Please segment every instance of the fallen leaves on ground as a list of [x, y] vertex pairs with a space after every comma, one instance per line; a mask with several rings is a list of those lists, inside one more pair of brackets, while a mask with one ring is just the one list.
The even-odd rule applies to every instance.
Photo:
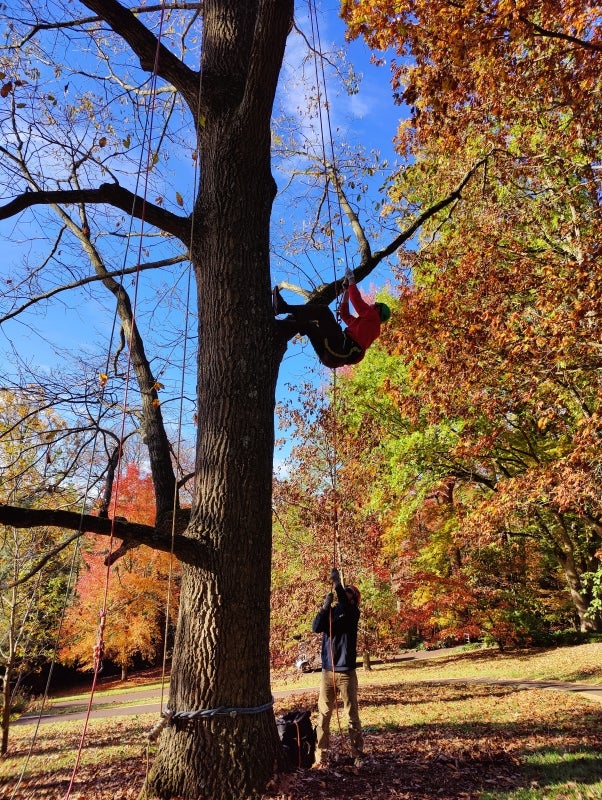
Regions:
[[[348, 746], [341, 713], [341, 732], [333, 715], [332, 762], [328, 770], [301, 770], [276, 776], [264, 797], [270, 800], [388, 800], [476, 800], [483, 791], [505, 792], [530, 784], [523, 764], [528, 756], [539, 752], [598, 751], [602, 710], [567, 693], [534, 690], [508, 686], [428, 683], [399, 684], [361, 689], [360, 703], [365, 732], [367, 759], [359, 769], [354, 766]], [[129, 800], [138, 796], [147, 770], [145, 737], [154, 722], [148, 716], [104, 720], [103, 727], [91, 725], [69, 800]], [[79, 730], [74, 726], [51, 734], [48, 726], [42, 726], [32, 760], [15, 792], [17, 777], [26, 760], [32, 728], [13, 728], [11, 753], [0, 767], [0, 797], [15, 800], [62, 800], [67, 792], [72, 770], [64, 764], [74, 760], [79, 744]], [[294, 708], [316, 709], [316, 692], [279, 699], [275, 707], [276, 716]]]

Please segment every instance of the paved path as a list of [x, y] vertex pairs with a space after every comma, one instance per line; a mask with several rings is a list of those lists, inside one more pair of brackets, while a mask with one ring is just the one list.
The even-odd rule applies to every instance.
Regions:
[[[127, 690], [109, 695], [100, 692], [94, 695], [90, 719], [149, 714], [156, 714], [158, 718], [161, 710], [160, 691], [155, 688], [140, 691]], [[544, 681], [512, 679], [464, 678], [454, 678], [440, 679], [434, 678], [415, 682], [439, 684], [480, 684], [516, 686], [521, 689], [537, 689], [572, 692], [586, 698], [602, 703], [602, 684], [582, 684], [548, 680]], [[11, 724], [16, 725], [44, 723], [85, 719], [88, 705], [80, 699], [61, 702], [53, 701], [51, 709], [40, 717], [39, 714], [22, 716]], [[313, 693], [317, 694], [320, 688], [317, 684], [311, 687], [300, 687], [274, 692], [274, 697], [279, 698], [299, 694]], [[362, 683], [363, 686], [382, 686], [382, 683]], [[167, 702], [168, 694], [166, 689], [163, 702]]]

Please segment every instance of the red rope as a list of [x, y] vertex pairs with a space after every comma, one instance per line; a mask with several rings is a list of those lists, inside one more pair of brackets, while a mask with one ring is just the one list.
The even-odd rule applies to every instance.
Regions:
[[[106, 573], [102, 608], [100, 614], [97, 641], [93, 651], [94, 671], [85, 720], [76, 755], [76, 759], [64, 800], [69, 800], [79, 766], [92, 708], [94, 694], [101, 667], [105, 644], [103, 636], [106, 622], [110, 568], [108, 563]], [[161, 39], [165, 15], [165, 4], [162, 0], [156, 49], [151, 82], [151, 101], [148, 119], [147, 144], [147, 165], [143, 190], [141, 218], [141, 232], [137, 262], [140, 266], [142, 258], [142, 236], [150, 170], [152, 163], [151, 147]], [[109, 552], [111, 552], [114, 539], [114, 520], [120, 485], [121, 444], [124, 440], [127, 403], [131, 370], [131, 345], [128, 349], [128, 356], [125, 383], [118, 466], [114, 495], [115, 498], [109, 543]], [[138, 267], [135, 283], [134, 300], [132, 307], [132, 336], [134, 331], [138, 292], [138, 283], [139, 267]], [[141, 171], [143, 154], [141, 154], [139, 172]]]

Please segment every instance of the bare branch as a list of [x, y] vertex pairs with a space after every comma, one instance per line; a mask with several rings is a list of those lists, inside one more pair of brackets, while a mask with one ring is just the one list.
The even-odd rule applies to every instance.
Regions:
[[[59, 21], [50, 23], [38, 23], [33, 26], [25, 37], [19, 41], [18, 47], [21, 47], [33, 38], [38, 32], [52, 30], [70, 29], [101, 21], [100, 16], [93, 16], [63, 21]], [[153, 13], [163, 10], [193, 10], [197, 11], [202, 9], [202, 2], [176, 2], [178, 1], [164, 5], [153, 5], [137, 7], [131, 9], [132, 14]]]
[[27, 192], [20, 195], [5, 205], [0, 207], [0, 220], [7, 219], [35, 205], [65, 205], [79, 203], [109, 204], [160, 229], [177, 237], [187, 246], [190, 239], [191, 224], [189, 217], [181, 217], [147, 201], [115, 183], [106, 183], [97, 188]]
[[107, 271], [106, 275], [92, 275], [52, 289], [42, 294], [30, 298], [20, 306], [4, 316], [0, 318], [0, 324], [17, 316], [31, 306], [43, 300], [47, 300], [52, 297], [62, 292], [86, 285], [87, 284], [104, 280], [108, 277], [113, 278], [120, 278], [126, 275], [160, 268], [180, 263], [188, 259], [188, 255], [181, 255], [145, 264], [138, 264], [128, 268], [121, 269], [117, 271]]
[[192, 70], [163, 45], [157, 39], [145, 25], [128, 9], [115, 0], [80, 0], [82, 4], [94, 12], [111, 27], [114, 32], [124, 39], [138, 57], [143, 70], [156, 73], [180, 91], [193, 113], [198, 108], [199, 73]]
[[[485, 164], [492, 154], [490, 152], [471, 167], [456, 187], [444, 198], [426, 209], [406, 228], [400, 233], [384, 248], [372, 254], [369, 244], [358, 218], [351, 208], [337, 185], [341, 198], [342, 205], [350, 219], [351, 224], [359, 243], [360, 251], [363, 255], [361, 263], [353, 272], [358, 281], [363, 279], [371, 273], [381, 261], [395, 252], [407, 241], [430, 219], [447, 207], [461, 199], [461, 193], [477, 171]], [[288, 288], [307, 297], [309, 302], [330, 304], [343, 289], [342, 282], [337, 280], [317, 287], [311, 294], [289, 284], [281, 283], [282, 287]], [[287, 319], [286, 331], [289, 335], [290, 323]], [[279, 326], [284, 330], [285, 326]]]
[[371, 248], [362, 226], [357, 215], [351, 206], [337, 176], [336, 171], [333, 174], [333, 181], [336, 188], [342, 209], [347, 217], [357, 240], [361, 257], [361, 263], [368, 263], [371, 257]]
[[459, 200], [463, 190], [477, 171], [486, 163], [491, 154], [489, 153], [475, 163], [452, 192], [443, 199], [432, 205], [423, 212], [403, 231], [393, 239], [391, 243], [371, 256], [355, 270], [356, 277], [360, 279], [364, 277], [372, 271], [378, 263], [396, 251], [407, 241], [431, 218], [451, 204]]
[[[176, 517], [176, 533], [172, 540], [171, 520], [164, 520], [160, 526], [153, 526], [131, 522], [122, 517], [108, 518], [59, 509], [32, 509], [0, 504], [0, 524], [7, 525], [17, 528], [54, 527], [77, 531], [76, 535], [59, 546], [58, 552], [83, 533], [90, 533], [120, 539], [131, 547], [144, 545], [163, 552], [173, 552], [180, 560], [198, 564], [207, 562], [207, 543], [184, 535], [190, 516], [189, 510], [181, 510]], [[47, 560], [37, 566], [41, 567]]]

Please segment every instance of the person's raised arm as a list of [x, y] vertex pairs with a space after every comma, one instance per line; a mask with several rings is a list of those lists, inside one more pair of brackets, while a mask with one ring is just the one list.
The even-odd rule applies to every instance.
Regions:
[[322, 607], [314, 619], [312, 626], [312, 631], [315, 633], [322, 633], [328, 630], [328, 620], [331, 607], [334, 597], [332, 592], [329, 592], [325, 597]]

